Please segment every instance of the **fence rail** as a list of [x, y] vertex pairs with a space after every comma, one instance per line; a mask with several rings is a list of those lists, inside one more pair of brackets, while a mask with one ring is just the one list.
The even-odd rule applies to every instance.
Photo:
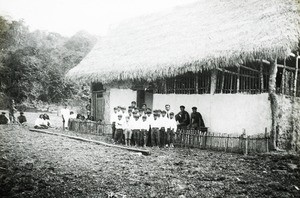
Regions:
[[228, 152], [234, 152], [247, 154], [250, 153], [261, 153], [268, 152], [269, 142], [270, 138], [268, 133], [266, 132], [262, 134], [248, 136], [244, 133], [241, 135], [226, 134], [218, 133], [213, 133], [197, 130], [178, 130], [175, 134], [175, 140], [174, 145], [179, 146], [177, 147], [198, 148], [203, 149], [216, 150]]
[[86, 120], [71, 119], [73, 120], [70, 120], [69, 130], [79, 132], [92, 134], [99, 135], [110, 134], [112, 133], [111, 124], [106, 124], [98, 122]]
[[[270, 137], [268, 132], [267, 134], [267, 129], [265, 129], [265, 133], [254, 135], [247, 136], [245, 130], [242, 135], [207, 132], [207, 128], [203, 128], [199, 130], [190, 130], [186, 129], [178, 130], [175, 134], [174, 146], [178, 147], [195, 148], [231, 152], [248, 154], [249, 153], [263, 153], [269, 151], [269, 145]], [[98, 122], [92, 121], [74, 119], [70, 121], [70, 130], [78, 132], [99, 135], [112, 134], [111, 124], [106, 124]]]

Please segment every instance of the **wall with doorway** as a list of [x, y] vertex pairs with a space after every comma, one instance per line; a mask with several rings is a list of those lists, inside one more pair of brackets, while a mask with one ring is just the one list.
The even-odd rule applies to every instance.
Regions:
[[140, 108], [143, 106], [141, 105], [145, 103], [147, 106], [148, 107], [152, 109], [153, 105], [153, 92], [142, 90], [137, 90], [137, 97], [136, 102], [137, 100], [137, 106]]
[[132, 101], [136, 101], [137, 97], [137, 92], [130, 89], [115, 89], [113, 88], [109, 90], [110, 92], [109, 96], [110, 104], [110, 108], [109, 106], [110, 112], [110, 119], [105, 121], [110, 123], [111, 118], [113, 114], [113, 108], [120, 105], [121, 106], [125, 106], [127, 109], [129, 105], [130, 106]]
[[145, 92], [145, 103], [149, 109], [150, 108], [153, 109], [153, 93], [149, 92]]
[[232, 134], [238, 134], [242, 133], [243, 129], [246, 129], [247, 134], [251, 135], [252, 134], [264, 133], [266, 126], [269, 132], [271, 125], [271, 115], [270, 102], [268, 99], [268, 94], [258, 94], [254, 95], [246, 94], [216, 94], [212, 95], [208, 94], [199, 95], [193, 94], [194, 95], [178, 94], [154, 94], [153, 103], [153, 109], [164, 109], [165, 104], [171, 104], [171, 109], [175, 114], [179, 112], [179, 106], [184, 105], [189, 113], [191, 113], [191, 107], [196, 106], [202, 115], [206, 125], [211, 132], [216, 132]]

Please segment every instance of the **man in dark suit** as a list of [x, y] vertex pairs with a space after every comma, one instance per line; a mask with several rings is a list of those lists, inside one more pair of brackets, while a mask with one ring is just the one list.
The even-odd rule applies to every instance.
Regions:
[[190, 118], [188, 112], [185, 111], [185, 106], [181, 105], [180, 107], [180, 111], [175, 117], [179, 124], [178, 125], [178, 129], [186, 129], [187, 127], [190, 123]]
[[202, 127], [206, 127], [205, 126], [202, 116], [198, 111], [197, 113], [197, 107], [193, 107], [192, 109], [191, 118], [191, 128], [194, 129], [198, 129]]

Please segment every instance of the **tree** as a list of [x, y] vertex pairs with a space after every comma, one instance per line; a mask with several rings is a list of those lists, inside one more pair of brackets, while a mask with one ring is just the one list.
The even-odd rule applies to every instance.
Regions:
[[57, 33], [42, 31], [29, 32], [23, 21], [10, 21], [0, 16], [0, 45], [1, 49], [0, 54], [0, 92], [19, 103], [25, 100], [31, 102], [40, 100], [49, 103], [58, 103], [68, 99], [77, 95], [81, 95], [80, 85], [65, 80], [64, 76], [67, 71], [78, 64], [84, 58], [94, 45], [96, 41], [95, 37], [83, 31], [77, 33], [70, 38], [64, 37]]

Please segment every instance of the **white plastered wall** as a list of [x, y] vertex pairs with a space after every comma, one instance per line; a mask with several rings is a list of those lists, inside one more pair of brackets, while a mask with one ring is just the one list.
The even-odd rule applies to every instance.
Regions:
[[196, 106], [201, 114], [207, 127], [209, 127], [209, 131], [213, 132], [233, 134], [238, 134], [242, 133], [243, 129], [246, 129], [247, 134], [251, 135], [253, 134], [264, 133], [266, 126], [270, 131], [271, 123], [271, 115], [270, 102], [268, 99], [268, 93], [264, 94], [253, 95], [245, 94], [216, 94], [212, 95], [208, 94], [200, 95], [167, 94], [154, 94], [153, 103], [153, 109], [164, 109], [165, 104], [171, 104], [171, 109], [175, 114], [179, 112], [179, 106], [184, 105], [189, 113], [191, 113], [191, 107]]

